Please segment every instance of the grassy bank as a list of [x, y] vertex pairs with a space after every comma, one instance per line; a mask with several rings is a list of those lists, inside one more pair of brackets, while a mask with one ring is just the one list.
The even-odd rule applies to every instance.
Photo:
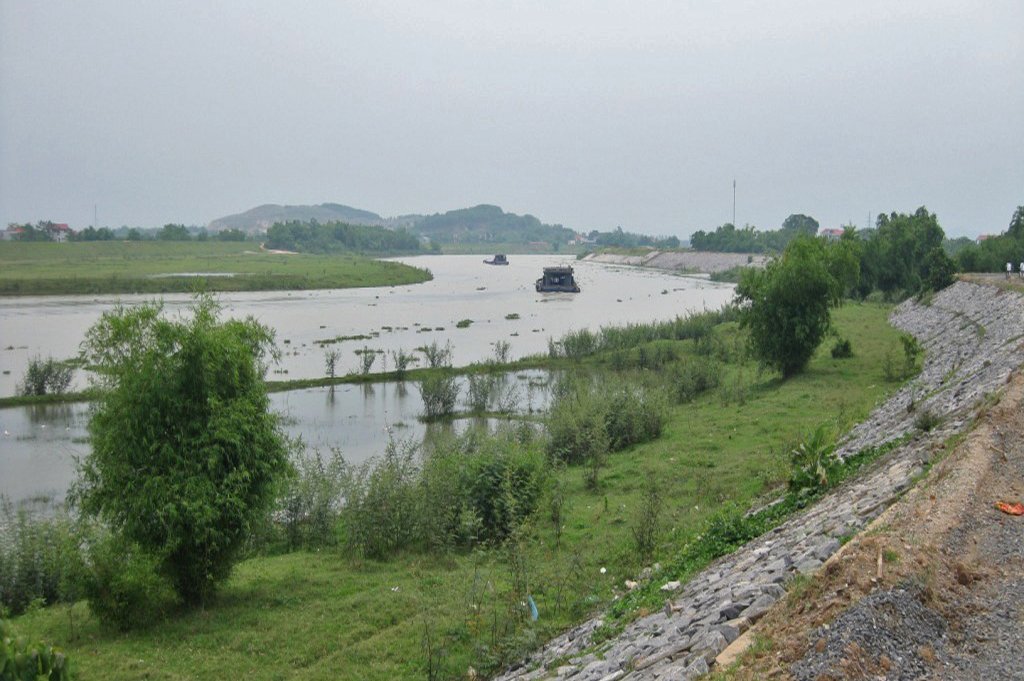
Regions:
[[[101, 627], [83, 604], [36, 609], [14, 620], [20, 634], [61, 644], [80, 668], [82, 678], [212, 679], [227, 676], [261, 679], [342, 679], [465, 678], [469, 667], [486, 673], [589, 614], [612, 605], [645, 565], [658, 561], [670, 566], [679, 552], [726, 503], [742, 509], [779, 491], [789, 474], [786, 452], [801, 436], [826, 421], [843, 430], [862, 418], [896, 386], [885, 382], [881, 369], [886, 353], [901, 353], [897, 332], [886, 324], [887, 307], [849, 304], [834, 314], [839, 333], [852, 341], [853, 358], [832, 359], [828, 342], [818, 350], [807, 372], [784, 382], [773, 375], [764, 375], [742, 354], [743, 336], [732, 322], [715, 329], [714, 352], [726, 356], [719, 387], [685, 404], [672, 406], [664, 432], [657, 440], [610, 455], [596, 491], [588, 489], [583, 468], [571, 466], [556, 474], [562, 509], [558, 532], [551, 521], [551, 493], [513, 540], [501, 547], [440, 555], [402, 554], [386, 562], [358, 559], [340, 548], [255, 558], [242, 562], [211, 608], [177, 615], [147, 629], [121, 635]], [[658, 481], [663, 502], [654, 556], [641, 561], [634, 548], [634, 532], [649, 476]], [[685, 358], [707, 351], [688, 341], [654, 341], [644, 353], [645, 361], [674, 352]], [[593, 360], [596, 365], [628, 365], [642, 357], [637, 353]], [[540, 618], [530, 623], [524, 595], [534, 599]], [[636, 372], [638, 381], [660, 381], [661, 370]], [[667, 581], [676, 577], [665, 572], [653, 579]]]
[[[198, 286], [208, 291], [294, 290], [404, 285], [430, 280], [430, 272], [394, 262], [386, 262], [353, 255], [274, 254], [260, 251], [258, 244], [250, 242], [146, 242], [127, 242], [25, 243], [0, 242], [0, 295], [41, 295], [190, 292]], [[202, 273], [222, 276], [174, 276], [185, 274]]]

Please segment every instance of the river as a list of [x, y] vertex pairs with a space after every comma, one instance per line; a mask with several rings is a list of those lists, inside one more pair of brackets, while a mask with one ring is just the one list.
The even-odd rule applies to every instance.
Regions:
[[[508, 266], [485, 266], [481, 256], [421, 256], [399, 260], [432, 270], [434, 280], [421, 284], [395, 287], [315, 291], [231, 293], [218, 296], [227, 316], [252, 316], [275, 330], [283, 356], [269, 378], [313, 378], [325, 375], [324, 354], [328, 348], [341, 351], [338, 374], [358, 371], [358, 349], [411, 352], [432, 342], [450, 343], [456, 366], [492, 358], [497, 341], [509, 342], [511, 359], [546, 352], [549, 338], [557, 338], [569, 330], [667, 319], [705, 309], [717, 309], [733, 297], [733, 286], [656, 271], [572, 261], [581, 290], [579, 294], [538, 294], [533, 286], [543, 267], [568, 262], [559, 256], [510, 256]], [[326, 388], [272, 394], [272, 406], [285, 417], [286, 431], [319, 448], [337, 447], [349, 461], [361, 461], [383, 450], [389, 435], [421, 439], [426, 428], [416, 420], [422, 405], [414, 384], [339, 385], [332, 396]], [[87, 404], [42, 407], [0, 409], [0, 492], [17, 501], [37, 496], [62, 496], [74, 474], [74, 457], [87, 455]], [[150, 296], [61, 296], [0, 299], [0, 394], [13, 395], [31, 356], [74, 357], [85, 332], [102, 314], [118, 305], [154, 299]], [[508, 386], [519, 391], [519, 409], [541, 408], [546, 402], [542, 392], [528, 387], [542, 381], [538, 375], [525, 372], [508, 378]], [[167, 295], [161, 299], [172, 314], [185, 309], [191, 299], [186, 295]], [[368, 338], [326, 344], [322, 341], [353, 336]], [[88, 378], [79, 373], [72, 388], [83, 388]], [[460, 320], [471, 320], [467, 328], [456, 328]], [[378, 362], [373, 371], [387, 369]]]

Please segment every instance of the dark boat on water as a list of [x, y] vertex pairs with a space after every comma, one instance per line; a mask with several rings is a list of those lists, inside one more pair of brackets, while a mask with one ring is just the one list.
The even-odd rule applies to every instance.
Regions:
[[485, 259], [483, 262], [490, 265], [508, 265], [509, 263], [505, 254], [497, 254], [490, 260]]
[[540, 279], [536, 280], [536, 292], [566, 292], [579, 293], [580, 289], [573, 276], [573, 268], [567, 265], [551, 267], [545, 267], [543, 271], [543, 275]]

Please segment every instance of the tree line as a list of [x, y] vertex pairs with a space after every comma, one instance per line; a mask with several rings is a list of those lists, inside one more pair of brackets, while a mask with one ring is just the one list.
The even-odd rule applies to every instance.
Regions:
[[420, 238], [404, 229], [391, 230], [382, 227], [333, 222], [322, 224], [312, 220], [308, 222], [292, 221], [274, 224], [268, 231], [265, 244], [267, 248], [312, 253], [354, 252], [378, 254], [391, 253], [418, 253], [423, 251]]

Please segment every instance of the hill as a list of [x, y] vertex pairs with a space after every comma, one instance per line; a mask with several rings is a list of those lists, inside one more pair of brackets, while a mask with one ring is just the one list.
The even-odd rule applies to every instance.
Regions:
[[465, 243], [469, 242], [522, 243], [541, 241], [565, 244], [576, 236], [573, 231], [560, 225], [545, 224], [532, 215], [519, 215], [504, 212], [499, 206], [482, 204], [474, 207], [454, 210], [425, 217], [415, 223], [412, 229], [417, 233], [439, 243]]
[[212, 232], [234, 229], [249, 233], [266, 230], [276, 223], [317, 221], [322, 223], [331, 222], [342, 222], [352, 224], [379, 226], [390, 225], [390, 221], [375, 213], [336, 203], [325, 203], [317, 205], [288, 205], [266, 204], [251, 209], [244, 212], [215, 219], [208, 224], [207, 229]]

